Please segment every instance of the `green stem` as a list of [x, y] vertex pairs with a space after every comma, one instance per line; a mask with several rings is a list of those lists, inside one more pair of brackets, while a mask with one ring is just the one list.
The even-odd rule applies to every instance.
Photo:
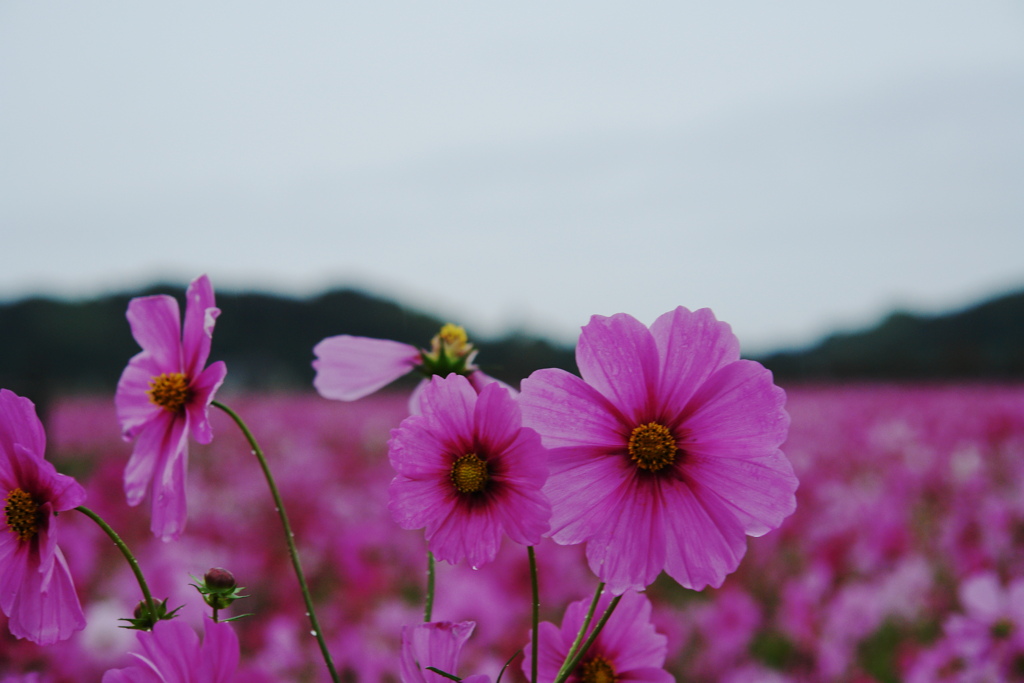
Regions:
[[538, 573], [534, 547], [529, 545], [527, 548], [529, 560], [531, 577], [532, 599], [532, 640], [531, 663], [531, 683], [537, 683], [539, 647], [539, 619], [540, 603], [538, 577]]
[[229, 415], [242, 431], [251, 447], [253, 453], [257, 458], [274, 500], [276, 510], [281, 520], [291, 561], [297, 577], [313, 633], [317, 640], [333, 683], [341, 683], [328, 649], [317, 619], [312, 599], [301, 564], [292, 529], [281, 497], [265, 457], [254, 436], [240, 417], [229, 407], [214, 400], [211, 404]]
[[586, 615], [579, 631], [567, 654], [564, 662], [558, 673], [559, 676], [563, 673], [570, 661], [575, 655], [579, 648], [588, 630], [604, 587], [605, 583], [601, 581], [598, 585]]
[[142, 592], [147, 609], [154, 621], [157, 616], [156, 604], [137, 560], [123, 540], [119, 536], [99, 515], [90, 509], [80, 505], [75, 509], [84, 514], [98, 524], [121, 552], [126, 559], [134, 574]]
[[433, 553], [428, 550], [427, 557], [427, 581], [424, 616], [424, 622], [430, 622], [432, 618], [432, 612], [435, 593], [435, 559]]
[[554, 683], [563, 683], [581, 662], [586, 653], [602, 630], [615, 609], [622, 598], [622, 594], [613, 598], [595, 627], [578, 652], [574, 657], [567, 657], [567, 659], [555, 680]]

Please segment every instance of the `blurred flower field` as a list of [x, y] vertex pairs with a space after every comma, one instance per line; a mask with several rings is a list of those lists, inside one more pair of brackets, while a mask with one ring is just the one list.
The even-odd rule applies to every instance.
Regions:
[[[668, 636], [670, 666], [678, 681], [991, 681], [1024, 679], [1024, 387], [969, 385], [920, 386], [852, 385], [787, 387], [791, 429], [784, 449], [800, 479], [797, 510], [776, 532], [750, 540], [746, 557], [721, 588], [692, 593], [663, 578], [650, 587], [656, 628]], [[225, 400], [243, 414], [264, 448], [287, 504], [329, 646], [347, 681], [396, 681], [401, 625], [421, 621], [426, 566], [423, 533], [398, 529], [387, 509], [387, 486], [393, 476], [385, 442], [407, 412], [407, 396], [385, 393], [347, 404], [308, 395], [228, 396]], [[52, 405], [46, 417], [47, 458], [89, 490], [88, 506], [113, 523], [136, 553], [156, 594], [198, 628], [205, 608], [191, 583], [212, 567], [230, 568], [249, 594], [226, 614], [253, 613], [234, 623], [242, 644], [241, 681], [326, 681], [285, 549], [280, 524], [250, 448], [221, 412], [213, 414], [214, 442], [192, 448], [189, 458], [189, 525], [178, 543], [164, 543], [150, 535], [146, 509], [127, 507], [121, 478], [132, 447], [121, 440], [112, 399], [73, 398]], [[116, 621], [132, 614], [139, 590], [122, 558], [90, 520], [72, 511], [61, 515], [61, 542], [85, 608], [89, 626], [68, 640], [46, 648], [14, 639], [0, 622], [0, 680], [98, 681], [107, 668], [127, 665], [135, 636]], [[440, 564], [433, 619], [479, 622], [462, 658], [461, 671], [492, 675], [526, 643], [530, 617], [527, 554], [507, 540], [496, 561], [477, 571]], [[567, 604], [590, 595], [595, 583], [578, 546], [562, 547], [546, 541], [536, 549], [541, 580], [541, 618], [558, 623]], [[503, 681], [523, 681], [517, 660], [504, 675]]]

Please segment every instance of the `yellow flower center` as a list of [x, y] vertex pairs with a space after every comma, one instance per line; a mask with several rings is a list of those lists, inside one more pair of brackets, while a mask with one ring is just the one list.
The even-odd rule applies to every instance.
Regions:
[[629, 438], [628, 449], [631, 458], [639, 468], [653, 472], [657, 472], [666, 466], [674, 463], [679, 449], [676, 441], [669, 429], [663, 425], [655, 422], [651, 422], [634, 428]]
[[580, 664], [577, 676], [582, 683], [616, 683], [618, 679], [612, 666], [606, 659], [598, 655]]
[[462, 456], [455, 460], [450, 471], [450, 478], [457, 491], [461, 493], [477, 493], [483, 490], [487, 483], [489, 477], [487, 463], [475, 454], [471, 453]]
[[449, 349], [458, 350], [468, 342], [468, 336], [463, 327], [450, 323], [446, 323], [441, 329], [439, 335], [442, 341], [447, 345]]
[[183, 373], [165, 373], [152, 378], [150, 382], [150, 388], [147, 392], [150, 398], [151, 402], [172, 412], [180, 412], [190, 397], [189, 378]]
[[4, 510], [8, 528], [18, 536], [19, 540], [24, 541], [29, 540], [38, 533], [39, 523], [39, 506], [35, 501], [32, 496], [20, 488], [15, 488], [6, 497]]

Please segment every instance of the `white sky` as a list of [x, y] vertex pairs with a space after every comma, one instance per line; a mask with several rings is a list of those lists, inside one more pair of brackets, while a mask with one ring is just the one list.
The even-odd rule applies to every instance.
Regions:
[[306, 294], [351, 284], [462, 322], [479, 335], [520, 327], [570, 342], [592, 313], [629, 312], [646, 322], [677, 305], [712, 308], [733, 326], [748, 352], [811, 342], [829, 330], [872, 324], [893, 306], [936, 312], [1024, 286], [1024, 4], [989, 0], [820, 2], [442, 2], [105, 2], [4, 0], [0, 8], [0, 300], [40, 292], [80, 297], [208, 272], [216, 287]]

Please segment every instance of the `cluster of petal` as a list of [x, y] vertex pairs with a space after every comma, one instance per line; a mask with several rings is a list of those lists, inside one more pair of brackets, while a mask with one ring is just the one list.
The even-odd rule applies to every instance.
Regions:
[[234, 681], [239, 659], [239, 645], [237, 637], [229, 624], [210, 620], [204, 622], [204, 637], [201, 645], [197, 633], [187, 624], [179, 619], [170, 621], [158, 621], [151, 632], [140, 631], [136, 634], [142, 651], [132, 655], [140, 661], [138, 665], [122, 669], [109, 670], [103, 676], [102, 683], [230, 683]]
[[[457, 622], [432, 622], [403, 626], [402, 631], [402, 645], [400, 663], [401, 683], [442, 683], [448, 679], [428, 668], [433, 668], [455, 676], [462, 647], [471, 635], [475, 627], [475, 621]], [[483, 675], [475, 675], [460, 679], [469, 683], [489, 683], [489, 678]]]
[[[424, 528], [428, 547], [438, 558], [453, 564], [464, 558], [475, 568], [493, 560], [505, 535], [518, 544], [535, 545], [549, 528], [550, 505], [541, 490], [547, 476], [546, 452], [536, 431], [522, 427], [519, 407], [512, 395], [497, 383], [487, 384], [479, 394], [463, 375], [434, 376], [421, 394], [423, 414], [408, 416], [389, 439], [389, 458], [397, 474], [389, 487], [389, 509], [396, 522], [404, 529]], [[478, 492], [460, 491], [453, 482], [453, 468], [459, 458], [474, 453], [486, 466], [486, 482]]]
[[[648, 586], [663, 569], [686, 588], [719, 587], [727, 574], [734, 571], [746, 550], [746, 535], [759, 536], [776, 527], [795, 509], [796, 475], [779, 447], [786, 438], [789, 423], [783, 391], [772, 383], [771, 373], [758, 363], [739, 359], [739, 344], [727, 324], [717, 321], [709, 309], [691, 312], [682, 306], [659, 317], [649, 329], [630, 315], [596, 316], [583, 328], [576, 355], [582, 378], [557, 369], [538, 370], [523, 382], [521, 401], [524, 423], [539, 432], [550, 451], [550, 475], [545, 491], [552, 503], [552, 539], [561, 544], [585, 543], [590, 568], [616, 593]], [[653, 424], [673, 441], [676, 450], [644, 470], [630, 457], [631, 437], [641, 426]]]
[[85, 491], [74, 479], [56, 472], [54, 466], [43, 458], [45, 447], [45, 434], [31, 401], [5, 389], [0, 389], [0, 497], [7, 501], [14, 491], [24, 492], [37, 508], [35, 530], [27, 539], [15, 532], [6, 516], [0, 532], [0, 608], [9, 618], [9, 629], [13, 635], [46, 645], [68, 638], [75, 631], [84, 628], [85, 620], [66, 560], [57, 544], [56, 514], [74, 508], [84, 503]]
[[[150, 499], [152, 533], [165, 540], [177, 539], [184, 529], [187, 518], [185, 481], [187, 468], [189, 434], [204, 445], [213, 439], [208, 409], [227, 372], [222, 360], [205, 367], [210, 350], [213, 328], [220, 310], [215, 307], [213, 288], [204, 274], [191, 283], [188, 289], [184, 323], [182, 327], [178, 303], [173, 297], [162, 295], [135, 298], [129, 303], [127, 317], [134, 337], [143, 350], [130, 360], [118, 383], [115, 400], [123, 437], [127, 441], [137, 439], [123, 479], [129, 505], [138, 505], [148, 493]], [[175, 410], [159, 405], [150, 397], [154, 384], [160, 376], [184, 376], [183, 402]]]
[[[606, 677], [596, 676], [597, 680], [660, 683], [672, 683], [675, 678], [663, 668], [667, 652], [667, 637], [656, 632], [651, 620], [651, 604], [645, 595], [631, 591], [627, 591], [575, 670], [568, 676], [567, 683], [594, 683], [594, 673], [586, 676], [586, 668], [595, 669], [598, 662]], [[538, 680], [543, 683], [554, 681], [585, 620], [592, 600], [586, 599], [571, 603], [567, 608], [560, 628], [549, 622], [541, 622], [539, 626]], [[600, 598], [588, 631], [588, 636], [612, 599], [611, 593], [605, 593]], [[532, 663], [532, 637], [525, 647], [521, 669], [529, 679]]]

